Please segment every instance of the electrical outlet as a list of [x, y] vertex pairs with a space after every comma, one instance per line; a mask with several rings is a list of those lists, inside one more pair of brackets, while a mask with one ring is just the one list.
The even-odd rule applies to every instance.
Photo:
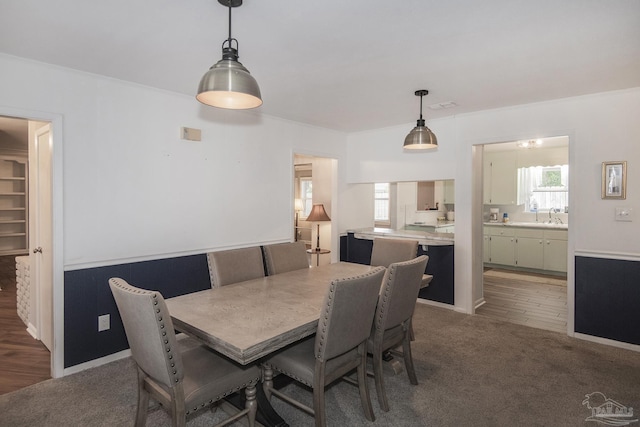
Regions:
[[110, 329], [110, 314], [106, 314], [104, 315], [98, 316], [98, 332], [108, 330]]

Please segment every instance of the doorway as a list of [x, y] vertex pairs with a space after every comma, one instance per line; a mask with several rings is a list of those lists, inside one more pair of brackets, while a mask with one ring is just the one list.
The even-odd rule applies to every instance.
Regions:
[[[336, 261], [339, 250], [336, 227], [332, 226], [332, 218], [336, 218], [336, 206], [332, 201], [337, 199], [337, 160], [310, 154], [293, 153], [293, 195], [292, 200], [294, 224], [293, 231], [293, 240], [300, 240], [305, 242], [310, 257], [309, 261], [312, 266], [324, 265]], [[307, 217], [317, 204], [321, 204], [327, 215], [318, 221], [307, 221]], [[321, 250], [317, 251], [318, 246]]]
[[483, 145], [482, 167], [483, 173], [482, 198], [483, 246], [482, 298], [476, 303], [476, 314], [514, 323], [563, 333], [567, 333], [567, 295], [567, 277], [569, 186], [569, 155], [568, 136]]
[[[49, 124], [33, 122], [25, 119], [1, 116], [0, 121], [0, 192], [0, 276], [3, 285], [2, 300], [0, 308], [3, 329], [6, 333], [0, 341], [0, 348], [10, 349], [21, 356], [7, 359], [0, 369], [7, 370], [8, 375], [0, 375], [4, 379], [0, 385], [3, 392], [13, 391], [51, 377], [51, 355], [49, 350], [52, 346], [52, 333], [43, 334], [44, 330], [51, 331], [52, 324], [50, 320], [46, 327], [38, 326], [39, 309], [44, 308], [50, 315], [52, 307], [51, 297], [45, 306], [39, 294], [38, 278], [41, 268], [31, 266], [34, 257], [30, 256], [32, 221], [41, 214], [29, 198], [34, 189], [32, 178], [40, 176], [42, 171], [48, 176], [48, 170], [40, 171], [31, 169], [40, 167], [29, 161], [33, 146], [37, 148], [38, 143], [30, 140], [37, 137], [35, 130], [40, 129], [39, 136], [49, 138]], [[37, 197], [37, 192], [31, 197]]]
[[[30, 114], [32, 112], [0, 108], [0, 147], [5, 155], [15, 156], [27, 166], [23, 177], [11, 177], [0, 170], [1, 182], [9, 181], [12, 188], [9, 197], [16, 199], [22, 196], [23, 202], [19, 203], [14, 200], [8, 205], [0, 199], [0, 208], [8, 207], [9, 212], [0, 210], [0, 225], [5, 226], [9, 223], [13, 228], [13, 247], [2, 246], [3, 252], [0, 275], [12, 286], [12, 295], [6, 294], [6, 305], [13, 308], [12, 313], [17, 314], [17, 318], [1, 317], [16, 331], [10, 336], [20, 339], [23, 347], [20, 353], [22, 362], [27, 362], [25, 372], [37, 374], [30, 381], [37, 382], [46, 378], [63, 376], [62, 356], [63, 350], [61, 343], [62, 321], [54, 322], [54, 318], [63, 316], [61, 310], [55, 310], [55, 300], [62, 297], [54, 295], [55, 281], [58, 285], [56, 293], [62, 293], [62, 268], [54, 268], [59, 272], [54, 276], [53, 211], [54, 163], [52, 127], [61, 128], [61, 117], [54, 115], [39, 116], [43, 113]], [[14, 366], [13, 377], [18, 377], [19, 368]], [[11, 387], [30, 385], [14, 382]], [[16, 310], [21, 304], [24, 310]], [[24, 218], [18, 218], [22, 211]]]

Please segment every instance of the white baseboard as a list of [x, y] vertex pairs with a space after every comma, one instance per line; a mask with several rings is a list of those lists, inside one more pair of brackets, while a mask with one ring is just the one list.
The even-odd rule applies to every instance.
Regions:
[[38, 336], [37, 335], [37, 331], [35, 327], [32, 323], [29, 322], [27, 329], [26, 329], [27, 331], [34, 339], [39, 340]]
[[476, 310], [480, 307], [486, 303], [486, 301], [484, 297], [481, 297], [481, 298], [477, 300], [475, 304], [475, 308]]
[[418, 298], [416, 302], [423, 304], [430, 305], [447, 309], [457, 311], [455, 306], [453, 305], [448, 304], [430, 300], [422, 298]]
[[640, 345], [631, 344], [619, 341], [589, 335], [576, 332], [573, 336], [576, 338], [588, 341], [620, 348], [621, 348], [637, 352], [640, 352]]
[[118, 360], [131, 356], [131, 350], [127, 349], [119, 352], [83, 363], [64, 369], [63, 376], [74, 374], [88, 369], [96, 367]]

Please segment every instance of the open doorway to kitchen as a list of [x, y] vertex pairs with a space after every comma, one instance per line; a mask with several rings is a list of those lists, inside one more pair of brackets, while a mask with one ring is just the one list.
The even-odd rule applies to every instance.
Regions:
[[[310, 260], [310, 265], [317, 266], [331, 263], [338, 252], [337, 238], [334, 231], [336, 229], [332, 224], [333, 220], [337, 215], [333, 201], [337, 199], [337, 160], [335, 159], [305, 154], [294, 154], [293, 164], [294, 172], [293, 192], [294, 222], [293, 232], [295, 241], [305, 241]], [[317, 215], [322, 209], [313, 209], [319, 204], [326, 214]]]
[[483, 274], [482, 297], [475, 309], [476, 314], [514, 323], [563, 333], [567, 333], [567, 276], [569, 188], [569, 156], [568, 136], [483, 145]]

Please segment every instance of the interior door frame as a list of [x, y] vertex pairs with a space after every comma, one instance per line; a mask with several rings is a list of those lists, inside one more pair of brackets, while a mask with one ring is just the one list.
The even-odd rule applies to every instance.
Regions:
[[[64, 376], [64, 268], [63, 235], [63, 127], [63, 116], [60, 114], [0, 106], [0, 115], [42, 122], [49, 122], [51, 127], [51, 173], [52, 239], [52, 268], [53, 288], [52, 292], [53, 338], [51, 354], [51, 377], [56, 378]], [[30, 215], [35, 213], [30, 211]]]

